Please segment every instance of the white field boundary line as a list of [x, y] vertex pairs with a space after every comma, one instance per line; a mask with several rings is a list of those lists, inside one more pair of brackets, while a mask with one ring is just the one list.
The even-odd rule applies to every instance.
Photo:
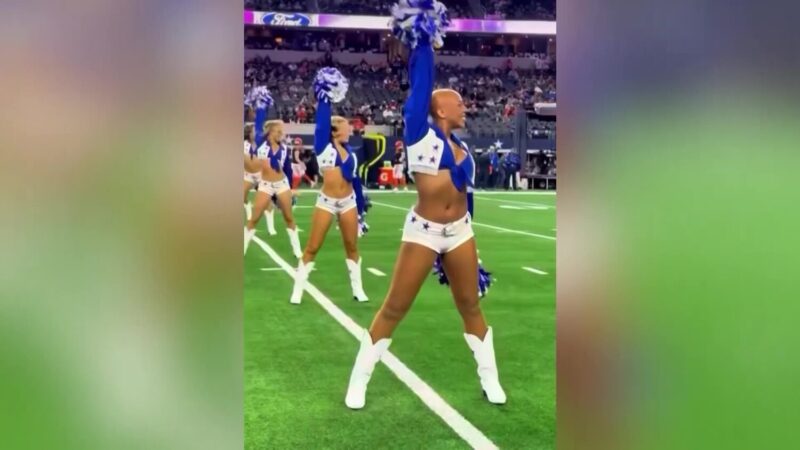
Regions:
[[[556, 237], [523, 231], [510, 229], [486, 224], [473, 221], [472, 224], [476, 226], [479, 226], [488, 228], [503, 232], [518, 234], [523, 235], [545, 239], [549, 240], [556, 241]], [[410, 208], [404, 208], [389, 204], [379, 202], [375, 201], [370, 202], [375, 205], [383, 206], [391, 208], [406, 211]]]
[[372, 267], [368, 267], [367, 270], [368, 271], [374, 275], [377, 276], [381, 277], [385, 277], [386, 275], [385, 273], [377, 269]]
[[539, 207], [549, 209], [555, 209], [555, 205], [549, 205], [538, 203], [534, 203], [515, 200], [507, 200], [501, 199], [476, 196], [480, 200], [503, 203], [532, 207]]
[[524, 266], [523, 265], [522, 269], [536, 274], [543, 275], [548, 275], [548, 273], [544, 271], [530, 267]]
[[[477, 449], [497, 449], [498, 447], [479, 430], [447, 403], [426, 383], [387, 349], [381, 359], [385, 366], [432, 410], [437, 415], [471, 447]], [[355, 338], [359, 341], [365, 330], [361, 327], [312, 284], [309, 281], [306, 285], [306, 292], [327, 312]], [[282, 268], [292, 278], [295, 270], [276, 252], [264, 241], [255, 235], [252, 241], [262, 248], [269, 257]], [[290, 307], [287, 302], [286, 307]]]

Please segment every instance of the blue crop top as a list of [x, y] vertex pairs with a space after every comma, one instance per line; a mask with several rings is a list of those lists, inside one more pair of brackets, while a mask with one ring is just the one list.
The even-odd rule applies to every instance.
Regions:
[[435, 125], [429, 124], [427, 120], [434, 83], [434, 65], [433, 50], [429, 44], [419, 46], [412, 51], [409, 63], [411, 93], [404, 107], [405, 132], [404, 137], [408, 150], [408, 159], [409, 173], [418, 172], [435, 176], [440, 169], [448, 169], [454, 186], [462, 192], [465, 188], [469, 191], [474, 186], [475, 164], [467, 146], [452, 133], [450, 137], [466, 154], [461, 163], [457, 164], [453, 153], [453, 149], [444, 133]]
[[263, 160], [268, 160], [271, 168], [276, 171], [283, 171], [286, 176], [289, 183], [292, 184], [293, 174], [291, 160], [288, 148], [281, 143], [277, 151], [273, 152], [268, 142], [265, 141], [257, 150], [257, 158]]
[[326, 169], [337, 167], [341, 169], [342, 176], [348, 182], [352, 184], [356, 197], [356, 201], [359, 214], [364, 214], [365, 202], [363, 196], [363, 190], [360, 178], [357, 172], [358, 164], [358, 160], [356, 155], [348, 144], [343, 145], [349, 155], [342, 161], [340, 153], [331, 141], [331, 115], [332, 117], [331, 104], [326, 100], [319, 100], [317, 107], [314, 147], [319, 168], [321, 172]]

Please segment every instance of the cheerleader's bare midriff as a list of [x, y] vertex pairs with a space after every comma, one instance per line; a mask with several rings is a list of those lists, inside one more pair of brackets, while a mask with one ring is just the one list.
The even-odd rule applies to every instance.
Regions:
[[[279, 170], [277, 171], [272, 168], [267, 160], [262, 166], [262, 180], [270, 182], [277, 182], [282, 180], [286, 178], [286, 174], [282, 171]], [[291, 184], [292, 180], [286, 180]]]
[[321, 191], [324, 194], [329, 197], [336, 198], [342, 198], [347, 197], [353, 193], [353, 189], [352, 184], [345, 180], [342, 174], [340, 167], [326, 168], [322, 171], [323, 183]]
[[415, 210], [419, 215], [429, 220], [440, 223], [448, 223], [464, 217], [467, 212], [467, 201], [466, 192], [462, 192], [456, 189], [451, 180], [450, 171], [446, 169], [440, 169], [436, 175], [429, 175], [420, 173], [414, 174], [418, 192], [418, 200]]

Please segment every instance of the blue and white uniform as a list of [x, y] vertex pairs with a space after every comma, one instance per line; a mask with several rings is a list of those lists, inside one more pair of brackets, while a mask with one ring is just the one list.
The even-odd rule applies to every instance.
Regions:
[[465, 153], [464, 159], [457, 164], [451, 147], [446, 136], [436, 125], [429, 124], [427, 118], [435, 79], [433, 48], [429, 45], [419, 45], [412, 51], [409, 63], [411, 93], [404, 107], [405, 131], [404, 139], [407, 149], [408, 170], [411, 176], [417, 172], [435, 176], [442, 168], [450, 171], [451, 180], [456, 189], [468, 192], [468, 212], [464, 217], [447, 224], [436, 223], [422, 217], [412, 209], [407, 215], [403, 231], [402, 241], [415, 243], [428, 247], [440, 254], [448, 253], [474, 236], [471, 223], [472, 205], [471, 200], [475, 177], [475, 163], [466, 145], [454, 135], [450, 137]]
[[364, 212], [364, 204], [363, 191], [360, 179], [357, 173], [358, 163], [357, 157], [348, 144], [343, 145], [348, 154], [344, 160], [337, 149], [331, 141], [331, 105], [327, 100], [323, 99], [318, 102], [318, 107], [316, 115], [316, 122], [314, 148], [321, 174], [328, 169], [340, 167], [343, 178], [353, 186], [353, 193], [343, 198], [336, 198], [330, 197], [320, 192], [317, 199], [316, 207], [329, 212], [334, 215], [339, 215], [356, 207], [360, 217]]
[[282, 180], [273, 182], [262, 179], [259, 184], [258, 190], [265, 193], [270, 196], [277, 195], [290, 189], [290, 185], [289, 181], [293, 176], [292, 172], [290, 152], [285, 145], [280, 144], [277, 150], [273, 151], [270, 147], [269, 142], [263, 142], [257, 151], [257, 156], [259, 160], [269, 161], [270, 167], [277, 172], [282, 170], [285, 176]]
[[[245, 169], [244, 174], [244, 181], [252, 184], [255, 189], [261, 181], [261, 171], [253, 172], [247, 172]], [[249, 142], [245, 140], [244, 143], [244, 156], [247, 158], [255, 159], [257, 155], [256, 148]]]

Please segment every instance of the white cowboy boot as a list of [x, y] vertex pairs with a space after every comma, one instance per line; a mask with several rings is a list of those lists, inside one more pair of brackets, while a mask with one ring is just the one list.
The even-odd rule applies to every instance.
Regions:
[[367, 302], [368, 298], [363, 289], [361, 275], [361, 257], [357, 262], [346, 258], [346, 264], [348, 269], [351, 285], [351, 287], [354, 299], [360, 302]]
[[244, 229], [244, 254], [246, 254], [248, 248], [251, 241], [255, 235], [256, 230], [254, 229], [248, 230], [246, 226]]
[[375, 366], [392, 341], [390, 338], [384, 338], [373, 344], [368, 331], [364, 330], [360, 343], [360, 347], [354, 363], [350, 378], [345, 401], [346, 406], [352, 409], [359, 409], [364, 408], [367, 385], [370, 379]]
[[274, 224], [274, 214], [275, 208], [268, 210], [264, 211], [266, 219], [266, 225], [268, 234], [273, 236], [277, 234]]
[[493, 345], [493, 331], [490, 326], [482, 342], [477, 336], [464, 333], [465, 340], [472, 351], [478, 366], [477, 371], [483, 391], [490, 403], [497, 404], [505, 404], [506, 400], [506, 395], [499, 382], [499, 377]]
[[295, 257], [300, 258], [302, 257], [303, 253], [300, 243], [299, 239], [299, 235], [297, 229], [287, 228], [287, 234], [288, 234], [292, 250]]
[[303, 292], [305, 288], [308, 277], [313, 267], [314, 263], [313, 261], [306, 264], [305, 265], [301, 259], [295, 273], [295, 280], [293, 289], [290, 300], [290, 304], [300, 304], [302, 299]]

